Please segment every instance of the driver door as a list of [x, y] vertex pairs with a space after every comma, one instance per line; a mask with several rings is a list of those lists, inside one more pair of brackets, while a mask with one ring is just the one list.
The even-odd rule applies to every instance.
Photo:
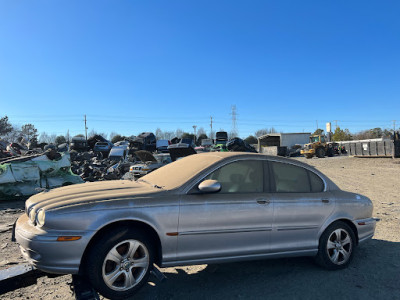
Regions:
[[229, 163], [212, 172], [203, 180], [210, 179], [217, 180], [221, 185], [221, 191], [214, 193], [200, 193], [197, 187], [200, 182], [194, 186], [190, 192], [180, 197], [180, 210], [178, 231], [178, 247], [177, 258], [182, 261], [193, 260], [201, 260], [209, 258], [230, 257], [265, 253], [269, 251], [270, 236], [272, 228], [273, 206], [269, 193], [268, 165], [262, 160], [242, 160]]

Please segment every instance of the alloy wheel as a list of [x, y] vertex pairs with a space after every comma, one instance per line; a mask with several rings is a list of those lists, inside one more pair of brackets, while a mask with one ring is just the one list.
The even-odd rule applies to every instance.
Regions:
[[350, 259], [352, 251], [352, 242], [351, 237], [346, 230], [342, 228], [338, 228], [331, 233], [328, 239], [327, 244], [327, 250], [328, 256], [332, 262], [337, 265], [341, 265], [346, 263]]
[[104, 260], [102, 268], [102, 276], [105, 283], [108, 287], [116, 291], [126, 291], [138, 285], [146, 274], [149, 267], [149, 254], [148, 250], [144, 244], [137, 240], [130, 239], [121, 242], [116, 245], [109, 251]]

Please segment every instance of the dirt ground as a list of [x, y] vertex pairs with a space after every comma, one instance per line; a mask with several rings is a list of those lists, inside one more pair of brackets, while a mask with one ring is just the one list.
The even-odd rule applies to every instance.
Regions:
[[[369, 197], [374, 202], [374, 216], [380, 218], [374, 239], [358, 247], [354, 260], [348, 269], [337, 271], [326, 271], [314, 264], [312, 258], [298, 258], [232, 263], [211, 266], [203, 265], [162, 269], [168, 279], [161, 283], [154, 278], [137, 294], [136, 299], [305, 299], [400, 299], [400, 160], [363, 158], [335, 157], [322, 159], [314, 159], [296, 158], [312, 165], [330, 177], [341, 189], [360, 193]], [[62, 276], [54, 278], [43, 276], [38, 278], [36, 285], [25, 287], [0, 295], [0, 299], [75, 299], [70, 291], [71, 276]], [[11, 227], [16, 218], [23, 213], [24, 202], [0, 202], [0, 270], [23, 261], [16, 244], [11, 242]]]

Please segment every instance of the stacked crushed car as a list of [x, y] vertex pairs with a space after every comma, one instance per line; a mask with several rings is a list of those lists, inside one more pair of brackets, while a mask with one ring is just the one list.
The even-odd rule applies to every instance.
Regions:
[[3, 160], [0, 165], [0, 198], [9, 197], [14, 197], [29, 196], [44, 190], [84, 182], [81, 177], [71, 172], [70, 156], [69, 153], [59, 153], [53, 150], [49, 150], [42, 154], [29, 155]]

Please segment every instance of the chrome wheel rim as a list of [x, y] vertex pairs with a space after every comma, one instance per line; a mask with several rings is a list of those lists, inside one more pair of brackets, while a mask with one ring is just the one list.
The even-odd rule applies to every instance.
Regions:
[[344, 229], [340, 228], [333, 231], [330, 235], [327, 242], [327, 252], [330, 259], [332, 263], [339, 265], [345, 264], [350, 258], [352, 251], [352, 240], [350, 234]]
[[139, 284], [145, 275], [149, 267], [149, 254], [145, 245], [139, 241], [133, 239], [129, 239], [119, 243], [109, 251], [104, 260], [102, 268], [102, 276], [105, 283], [108, 287], [116, 291], [125, 291], [130, 289]]

